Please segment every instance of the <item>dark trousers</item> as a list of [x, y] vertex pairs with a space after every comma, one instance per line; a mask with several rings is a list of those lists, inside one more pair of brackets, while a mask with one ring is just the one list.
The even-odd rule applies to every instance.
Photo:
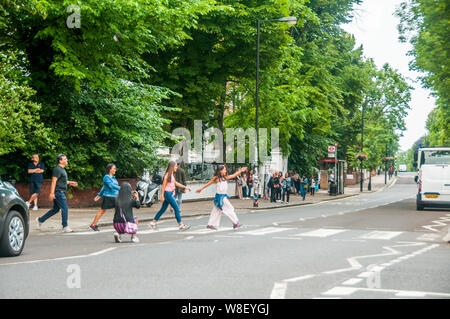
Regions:
[[271, 190], [270, 199], [271, 197], [270, 201], [272, 202], [275, 202], [276, 201], [276, 197], [277, 189], [276, 189], [272, 187], [270, 190]]
[[57, 213], [61, 210], [62, 218], [62, 226], [64, 227], [68, 226], [68, 206], [66, 197], [64, 192], [57, 191], [55, 194], [54, 205], [52, 209], [48, 211], [45, 215], [39, 218], [38, 219], [39, 222], [43, 223], [48, 219]]
[[289, 202], [290, 192], [290, 188], [285, 188], [287, 189], [283, 189], [283, 200], [284, 202], [286, 197], [287, 201], [288, 202]]

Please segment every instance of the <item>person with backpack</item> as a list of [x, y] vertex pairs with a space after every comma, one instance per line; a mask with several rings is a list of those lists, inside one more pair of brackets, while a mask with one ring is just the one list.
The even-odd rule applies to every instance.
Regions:
[[132, 208], [134, 207], [138, 209], [140, 208], [140, 201], [137, 192], [133, 192], [130, 183], [124, 182], [119, 190], [118, 195], [115, 199], [115, 212], [113, 222], [113, 226], [116, 231], [114, 234], [114, 238], [116, 243], [122, 242], [122, 235], [126, 233], [131, 234], [131, 241], [135, 243], [140, 242], [136, 235], [137, 231], [137, 227], [138, 219], [133, 214]]
[[97, 224], [100, 219], [106, 211], [106, 210], [115, 208], [115, 204], [116, 198], [120, 189], [118, 182], [114, 176], [116, 172], [116, 166], [111, 163], [106, 166], [106, 173], [103, 179], [103, 186], [98, 194], [93, 200], [97, 202], [101, 198], [103, 198], [101, 208], [99, 212], [98, 212], [89, 228], [95, 231], [99, 231]]
[[166, 170], [161, 188], [161, 202], [163, 202], [162, 206], [156, 215], [154, 219], [150, 222], [149, 226], [155, 231], [157, 226], [156, 224], [159, 219], [164, 213], [167, 209], [169, 205], [174, 209], [176, 219], [178, 223], [180, 231], [184, 231], [190, 228], [182, 222], [178, 205], [174, 197], [176, 186], [189, 191], [192, 190], [186, 186], [181, 184], [177, 182], [174, 175], [177, 169], [177, 165], [175, 161], [170, 161]]

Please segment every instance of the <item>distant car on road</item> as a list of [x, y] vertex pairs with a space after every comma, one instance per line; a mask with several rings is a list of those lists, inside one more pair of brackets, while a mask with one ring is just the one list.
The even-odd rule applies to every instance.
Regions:
[[407, 165], [405, 164], [400, 164], [399, 167], [399, 171], [402, 172], [406, 172], [407, 170]]
[[20, 255], [25, 245], [25, 242], [29, 232], [29, 210], [26, 205], [25, 202], [11, 183], [0, 180], [0, 256], [16, 256]]
[[435, 148], [419, 148], [417, 153], [415, 154], [415, 158], [418, 168], [418, 176], [415, 177], [418, 187], [418, 193], [416, 199], [417, 210], [422, 210], [426, 207], [437, 207], [450, 208], [450, 147], [437, 147]]

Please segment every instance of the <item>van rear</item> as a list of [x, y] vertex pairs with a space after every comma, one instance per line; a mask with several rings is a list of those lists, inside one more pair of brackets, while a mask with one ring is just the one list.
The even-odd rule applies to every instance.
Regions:
[[423, 164], [419, 171], [418, 182], [417, 209], [421, 210], [425, 207], [446, 207], [450, 208], [450, 164]]

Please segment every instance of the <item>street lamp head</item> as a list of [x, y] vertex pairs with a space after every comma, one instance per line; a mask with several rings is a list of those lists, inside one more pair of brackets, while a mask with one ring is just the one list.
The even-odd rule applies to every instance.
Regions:
[[287, 22], [292, 25], [295, 25], [297, 22], [297, 18], [292, 16], [288, 17], [285, 17], [277, 19], [277, 21], [282, 22]]

